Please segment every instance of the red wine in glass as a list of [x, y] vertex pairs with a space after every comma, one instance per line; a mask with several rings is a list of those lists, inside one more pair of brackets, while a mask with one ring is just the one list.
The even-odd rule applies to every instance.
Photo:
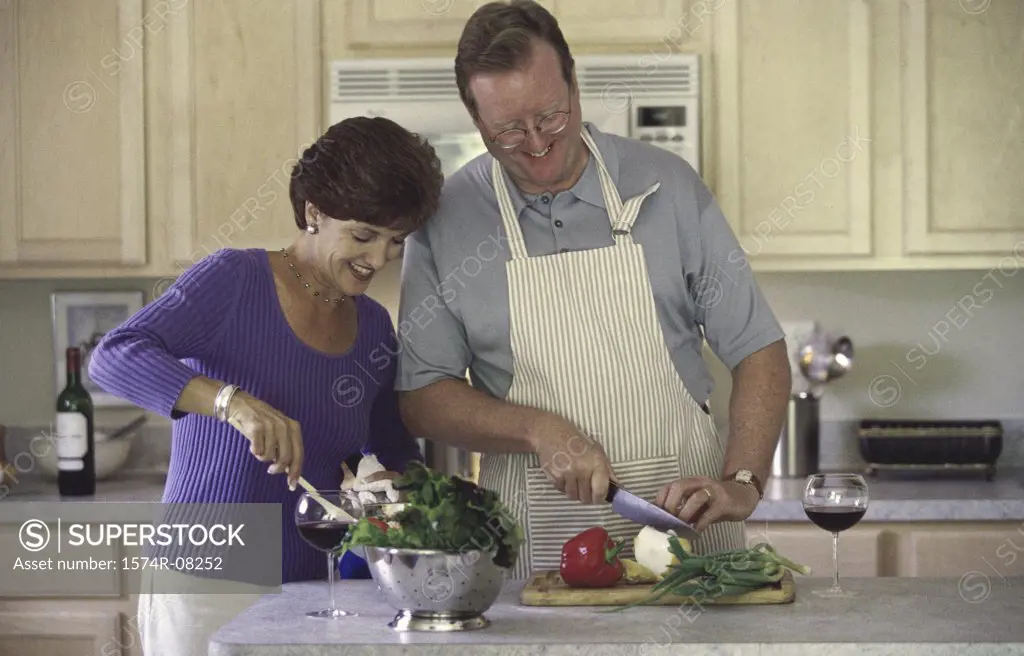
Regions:
[[839, 534], [855, 526], [866, 514], [869, 498], [867, 485], [863, 477], [857, 474], [836, 473], [834, 474], [815, 474], [807, 478], [803, 499], [803, 507], [808, 518], [817, 526], [831, 533], [833, 538], [833, 584], [828, 590], [813, 590], [814, 594], [825, 597], [849, 597], [858, 593], [843, 589], [839, 582], [838, 553], [838, 542]]
[[838, 533], [853, 527], [862, 519], [866, 512], [866, 508], [851, 506], [847, 507], [837, 506], [823, 506], [819, 507], [805, 507], [805, 512], [809, 519], [819, 527], [832, 533]]
[[350, 525], [332, 521], [310, 521], [297, 524], [297, 529], [305, 541], [318, 550], [326, 552], [332, 552], [339, 549]]
[[294, 515], [295, 526], [303, 539], [310, 545], [326, 554], [329, 586], [330, 605], [327, 609], [309, 612], [306, 616], [324, 619], [334, 619], [359, 616], [356, 612], [342, 610], [336, 607], [335, 598], [335, 575], [337, 568], [337, 552], [352, 523], [351, 519], [361, 517], [363, 513], [362, 506], [355, 497], [344, 495], [335, 490], [319, 490], [319, 496], [339, 508], [351, 517], [345, 518], [334, 517], [307, 492], [303, 492], [298, 498]]

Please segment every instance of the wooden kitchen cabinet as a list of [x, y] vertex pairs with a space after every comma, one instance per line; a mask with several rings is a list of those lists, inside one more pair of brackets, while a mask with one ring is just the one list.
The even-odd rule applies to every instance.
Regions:
[[146, 198], [143, 71], [146, 59], [143, 0], [91, 0], [87, 2], [39, 2], [35, 0], [0, 0], [0, 165], [0, 267], [16, 266], [28, 270], [57, 266], [138, 267], [147, 263]]
[[899, 569], [906, 576], [960, 576], [971, 579], [995, 581], [1014, 576], [1019, 577], [1024, 576], [1024, 523], [1019, 523], [1015, 526], [975, 526], [969, 531], [961, 531], [959, 525], [934, 526], [908, 529], [896, 555]]
[[255, 3], [250, 0], [214, 0], [189, 3], [184, 18], [170, 26], [170, 86], [172, 134], [167, 241], [176, 274], [220, 248], [282, 248], [297, 235], [288, 189], [292, 173], [302, 154], [321, 134], [321, 64], [320, 0]]
[[0, 610], [0, 654], [43, 656], [65, 656], [72, 654], [83, 656], [141, 656], [142, 650], [127, 646], [122, 640], [120, 615], [115, 612], [64, 611], [57, 609], [42, 609], [32, 612], [16, 612]]
[[[628, 3], [617, 0], [539, 0], [541, 4], [555, 15], [568, 42], [573, 46], [640, 44], [685, 46], [693, 41], [695, 35], [701, 35], [701, 28], [722, 0], [634, 0]], [[409, 47], [443, 48], [454, 57], [454, 50], [466, 21], [486, 0], [417, 0], [396, 3], [392, 0], [349, 0], [345, 34], [348, 45], [354, 49]]]
[[904, 183], [906, 236], [905, 251], [911, 254], [989, 253], [1007, 256], [1019, 266], [1024, 259], [1024, 187], [1020, 182], [1024, 168], [1024, 76], [1024, 2], [927, 2], [903, 0], [901, 32], [904, 59], [902, 113], [906, 163]]
[[958, 2], [947, 0], [767, 0], [754, 3], [727, 3], [713, 14], [715, 107], [708, 113], [717, 137], [717, 149], [707, 158], [709, 182], [756, 271], [970, 269], [1012, 271], [1024, 262], [1024, 188], [1019, 184], [1024, 162], [1024, 82], [1019, 74], [1024, 58], [1019, 36], [1024, 26], [1024, 6], [1020, 3]]
[[[1024, 576], [1024, 522], [1014, 521], [991, 522], [958, 520], [946, 522], [863, 522], [839, 535], [839, 576], [871, 577], [876, 576], [921, 577], [944, 577], [963, 580], [965, 586], [979, 592], [984, 585], [993, 585], [1011, 576]], [[788, 558], [812, 568], [812, 576], [832, 576], [832, 557], [831, 534], [807, 522], [747, 522], [747, 545], [768, 542]]]
[[[749, 546], [762, 542], [770, 543], [779, 553], [796, 562], [810, 567], [814, 577], [832, 577], [832, 535], [811, 524], [769, 524], [753, 522], [747, 524], [747, 542]], [[866, 524], [842, 533], [839, 540], [839, 562], [840, 576], [871, 577], [893, 575], [887, 569], [887, 560], [885, 556], [884, 526]]]
[[872, 127], [870, 101], [872, 8], [867, 0], [758, 0], [757, 2], [727, 2], [715, 13], [714, 66], [707, 81], [716, 88], [715, 120], [718, 130], [718, 169], [713, 191], [751, 259], [816, 255], [866, 256], [872, 253]]
[[[141, 572], [94, 569], [84, 571], [11, 569], [0, 580], [0, 655], [11, 654], [101, 656], [142, 656], [137, 609], [137, 591], [140, 586]], [[4, 565], [13, 567], [16, 558], [32, 559], [57, 558], [52, 545], [39, 552], [28, 551], [20, 541], [22, 522], [0, 523], [0, 554], [4, 554]], [[100, 544], [76, 548], [73, 559], [120, 560], [141, 556], [141, 547]], [[57, 535], [55, 523], [50, 523], [51, 536]]]
[[[1024, 167], [1024, 83], [1021, 79], [1024, 4], [956, 0], [637, 0], [542, 0], [557, 16], [575, 53], [628, 52], [649, 56], [672, 50], [701, 55], [704, 175], [757, 271], [800, 271], [1018, 268], [1024, 259], [1024, 190], [1019, 173]], [[287, 192], [289, 174], [303, 152], [327, 127], [330, 61], [351, 57], [451, 55], [464, 21], [483, 0], [295, 0], [291, 2], [236, 0], [0, 1], [0, 278], [158, 278], [175, 275], [218, 248], [278, 248], [290, 242], [296, 231]]]

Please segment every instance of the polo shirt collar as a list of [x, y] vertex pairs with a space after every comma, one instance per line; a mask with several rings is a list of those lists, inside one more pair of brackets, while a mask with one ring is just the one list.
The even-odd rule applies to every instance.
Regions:
[[[594, 206], [607, 210], [602, 191], [596, 159], [588, 149], [588, 161], [584, 171], [577, 183], [567, 191], [578, 199]], [[593, 138], [601, 154], [609, 174], [614, 184], [618, 187], [618, 165], [617, 154], [605, 135], [601, 132], [592, 123], [584, 122], [584, 126]], [[539, 203], [540, 194], [524, 194], [514, 183], [503, 169], [502, 170], [517, 217], [521, 217], [522, 211], [535, 203]]]

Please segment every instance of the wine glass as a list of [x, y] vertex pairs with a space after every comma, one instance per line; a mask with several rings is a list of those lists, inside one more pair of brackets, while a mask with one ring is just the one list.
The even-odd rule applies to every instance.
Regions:
[[861, 475], [849, 473], [835, 473], [831, 474], [814, 474], [807, 478], [803, 499], [803, 507], [808, 518], [819, 527], [833, 534], [833, 584], [829, 589], [812, 591], [819, 596], [835, 598], [853, 596], [858, 593], [841, 588], [839, 582], [838, 557], [838, 541], [839, 533], [852, 527], [860, 521], [867, 511], [869, 498], [867, 484]]
[[[335, 601], [335, 582], [337, 567], [337, 553], [352, 523], [349, 519], [332, 518], [326, 509], [322, 506], [307, 492], [303, 492], [298, 499], [294, 515], [296, 526], [302, 538], [313, 547], [326, 553], [331, 604], [329, 608], [307, 613], [310, 618], [335, 619], [346, 617], [357, 617], [357, 613], [337, 608]], [[317, 492], [322, 498], [340, 508], [353, 518], [358, 519], [362, 516], [363, 509], [357, 498], [353, 495], [344, 494], [336, 490], [321, 490]]]

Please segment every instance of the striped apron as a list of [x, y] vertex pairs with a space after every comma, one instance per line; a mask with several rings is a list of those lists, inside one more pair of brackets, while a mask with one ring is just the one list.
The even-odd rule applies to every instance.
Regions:
[[[512, 257], [507, 264], [513, 380], [505, 400], [559, 414], [603, 446], [615, 473], [624, 488], [652, 501], [663, 486], [682, 477], [703, 476], [720, 478], [725, 453], [711, 416], [689, 394], [672, 363], [657, 316], [642, 247], [629, 234], [644, 199], [658, 189], [660, 182], [625, 203], [620, 198], [594, 142], [584, 128], [582, 136], [598, 166], [604, 199], [609, 211], [615, 244], [608, 247], [530, 258], [499, 163], [493, 160], [491, 175]], [[559, 570], [562, 544], [591, 526], [604, 526], [614, 538], [627, 538], [623, 557], [633, 557], [632, 540], [642, 527], [614, 513], [608, 503], [585, 505], [567, 498], [553, 486], [534, 453], [486, 453], [481, 456], [479, 485], [499, 493], [509, 512], [522, 526], [526, 540], [511, 576], [521, 580], [540, 570]], [[719, 522], [708, 528], [692, 547], [700, 554], [746, 546], [743, 522]]]

